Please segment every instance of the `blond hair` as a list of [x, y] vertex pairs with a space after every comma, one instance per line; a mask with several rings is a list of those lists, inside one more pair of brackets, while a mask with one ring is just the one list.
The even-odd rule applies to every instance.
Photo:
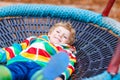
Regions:
[[55, 24], [50, 28], [49, 33], [51, 33], [55, 28], [60, 27], [62, 27], [68, 30], [69, 32], [70, 30], [70, 35], [69, 40], [70, 40], [68, 44], [72, 45], [74, 43], [75, 39], [75, 34], [76, 34], [75, 30], [69, 22], [60, 22]]

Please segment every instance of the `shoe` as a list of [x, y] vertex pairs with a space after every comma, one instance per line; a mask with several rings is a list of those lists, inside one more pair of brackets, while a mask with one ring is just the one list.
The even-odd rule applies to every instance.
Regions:
[[32, 75], [34, 76], [30, 79], [33, 80], [53, 80], [60, 75], [61, 75], [61, 73], [65, 71], [67, 68], [69, 62], [69, 58], [67, 54], [64, 52], [59, 52], [59, 53], [53, 56], [52, 57], [48, 64], [48, 66], [47, 64], [45, 68], [43, 68], [43, 70], [38, 71], [34, 74], [36, 75]]
[[12, 80], [11, 72], [10, 72], [8, 68], [2, 65], [0, 65], [0, 80]]

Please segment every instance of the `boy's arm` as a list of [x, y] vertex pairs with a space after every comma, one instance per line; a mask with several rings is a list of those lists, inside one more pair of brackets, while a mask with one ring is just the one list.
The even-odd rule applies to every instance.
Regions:
[[15, 42], [12, 46], [4, 48], [1, 48], [0, 53], [0, 62], [3, 62], [3, 60], [8, 60], [14, 57], [19, 54], [20, 54], [20, 52], [28, 47], [32, 39], [36, 38], [37, 37], [33, 36], [31, 37], [30, 37], [26, 39], [22, 42], [20, 44], [16, 43]]
[[66, 71], [63, 72], [59, 77], [60, 77], [64, 80], [67, 80], [71, 75], [73, 73], [75, 69], [74, 70], [74, 65], [76, 62], [76, 56], [75, 55], [76, 51], [75, 47], [71, 47], [63, 46], [64, 47], [59, 46], [57, 47], [58, 51], [66, 52], [69, 56], [69, 60], [70, 60], [67, 68]]
[[69, 54], [70, 62], [69, 63], [66, 71], [62, 73], [61, 77], [65, 79], [63, 80], [67, 80], [71, 75], [74, 71], [75, 70], [74, 65], [76, 62], [76, 58], [74, 54], [70, 53]]

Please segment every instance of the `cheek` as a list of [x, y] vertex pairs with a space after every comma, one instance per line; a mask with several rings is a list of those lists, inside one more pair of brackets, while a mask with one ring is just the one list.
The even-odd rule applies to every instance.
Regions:
[[62, 42], [65, 43], [69, 43], [69, 39], [62, 39]]
[[49, 33], [48, 35], [50, 38], [54, 36], [54, 34], [53, 33]]

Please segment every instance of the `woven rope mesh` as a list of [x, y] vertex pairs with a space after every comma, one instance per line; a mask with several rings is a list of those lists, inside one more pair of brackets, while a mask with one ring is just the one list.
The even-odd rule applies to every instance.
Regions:
[[99, 74], [106, 70], [107, 68], [113, 53], [118, 39], [106, 29], [107, 30], [99, 28], [92, 25], [87, 24], [86, 26], [80, 26], [80, 28], [81, 32], [79, 33], [78, 38], [79, 41], [74, 44], [77, 45], [78, 54], [76, 55], [77, 57], [77, 63], [75, 72], [72, 76], [72, 80], [81, 80], [83, 78], [87, 77], [91, 77]]
[[37, 36], [41, 34], [46, 34], [51, 26], [56, 23], [61, 21], [65, 22], [69, 21], [75, 29], [76, 31], [76, 42], [73, 44], [76, 46], [77, 52], [76, 57], [77, 55], [77, 62], [75, 65], [75, 72], [72, 74], [71, 79], [74, 80], [80, 80], [83, 78], [87, 77], [91, 77], [101, 73], [106, 69], [109, 63], [113, 53], [118, 40], [118, 38], [113, 34], [108, 31], [110, 30], [104, 29], [103, 29], [94, 25], [93, 24], [76, 21], [75, 21], [68, 19], [51, 18], [49, 17], [45, 18], [41, 18], [37, 17], [39, 18], [16, 18], [2, 19], [0, 22], [0, 47], [7, 47], [11, 45], [15, 42], [20, 42], [24, 40], [26, 38], [30, 36], [35, 35]]

